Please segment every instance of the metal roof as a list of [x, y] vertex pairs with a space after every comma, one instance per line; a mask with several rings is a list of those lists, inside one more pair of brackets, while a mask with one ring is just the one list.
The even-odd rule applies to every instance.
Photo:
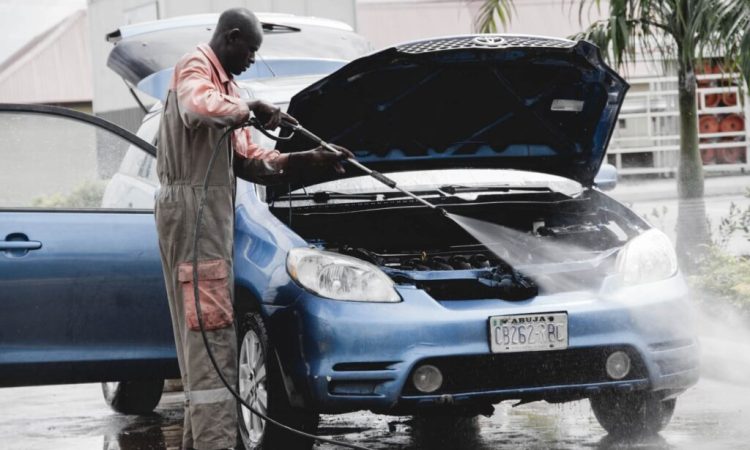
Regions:
[[66, 103], [91, 102], [93, 95], [92, 68], [89, 46], [89, 32], [85, 10], [78, 10], [47, 30], [38, 35], [0, 64], [0, 102], [9, 103]]

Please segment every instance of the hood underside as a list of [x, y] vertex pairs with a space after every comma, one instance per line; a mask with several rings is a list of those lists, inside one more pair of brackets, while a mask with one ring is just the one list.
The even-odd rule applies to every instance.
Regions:
[[[423, 41], [387, 49], [355, 61], [297, 94], [290, 103], [289, 112], [306, 127], [326, 140], [351, 149], [360, 161], [373, 169], [385, 172], [439, 168], [508, 168], [550, 173], [575, 180], [590, 187], [601, 164], [628, 84], [603, 62], [597, 48], [588, 42], [514, 36], [478, 35]], [[279, 144], [279, 150], [286, 152], [309, 148], [311, 143], [298, 136]], [[332, 171], [307, 176], [302, 184], [310, 185], [343, 176]], [[361, 175], [355, 168], [349, 167], [345, 176]]]

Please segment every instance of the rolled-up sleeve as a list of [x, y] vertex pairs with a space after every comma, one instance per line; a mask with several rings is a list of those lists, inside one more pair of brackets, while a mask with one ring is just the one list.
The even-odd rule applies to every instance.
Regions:
[[211, 81], [211, 68], [198, 58], [188, 58], [181, 67], [177, 68], [178, 72], [175, 87], [181, 118], [186, 127], [193, 129], [200, 126], [223, 127], [238, 124], [248, 119], [250, 111], [246, 103], [239, 98], [222, 93]]
[[286, 160], [278, 150], [271, 150], [263, 148], [253, 142], [250, 128], [242, 128], [237, 130], [233, 134], [233, 148], [237, 158], [241, 164], [242, 170], [236, 170], [237, 175], [242, 178], [263, 184], [273, 184], [277, 179], [279, 175], [283, 175], [286, 163]]
[[235, 153], [244, 158], [249, 159], [256, 159], [266, 161], [270, 163], [277, 159], [280, 154], [280, 152], [274, 149], [265, 149], [261, 147], [253, 142], [250, 128], [246, 127], [235, 130], [233, 136], [233, 146]]

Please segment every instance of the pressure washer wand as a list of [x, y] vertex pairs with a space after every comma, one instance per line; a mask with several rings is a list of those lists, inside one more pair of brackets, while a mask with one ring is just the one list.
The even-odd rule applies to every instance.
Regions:
[[[397, 185], [395, 181], [377, 171], [372, 170], [359, 162], [352, 157], [345, 159], [351, 164], [370, 176], [391, 188], [395, 189], [433, 209], [446, 213], [444, 210], [411, 192]], [[282, 119], [282, 126], [290, 129], [295, 133], [300, 133], [320, 146], [336, 154], [342, 153], [325, 141], [299, 124], [295, 124]]]

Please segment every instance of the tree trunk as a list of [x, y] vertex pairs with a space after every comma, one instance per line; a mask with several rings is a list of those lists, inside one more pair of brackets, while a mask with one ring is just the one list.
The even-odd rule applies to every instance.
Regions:
[[678, 72], [679, 86], [680, 133], [681, 143], [678, 177], [678, 189], [679, 199], [676, 246], [678, 257], [683, 269], [688, 272], [693, 272], [710, 242], [710, 235], [706, 215], [704, 196], [704, 181], [702, 161], [698, 145], [696, 82], [693, 62], [679, 62]]

